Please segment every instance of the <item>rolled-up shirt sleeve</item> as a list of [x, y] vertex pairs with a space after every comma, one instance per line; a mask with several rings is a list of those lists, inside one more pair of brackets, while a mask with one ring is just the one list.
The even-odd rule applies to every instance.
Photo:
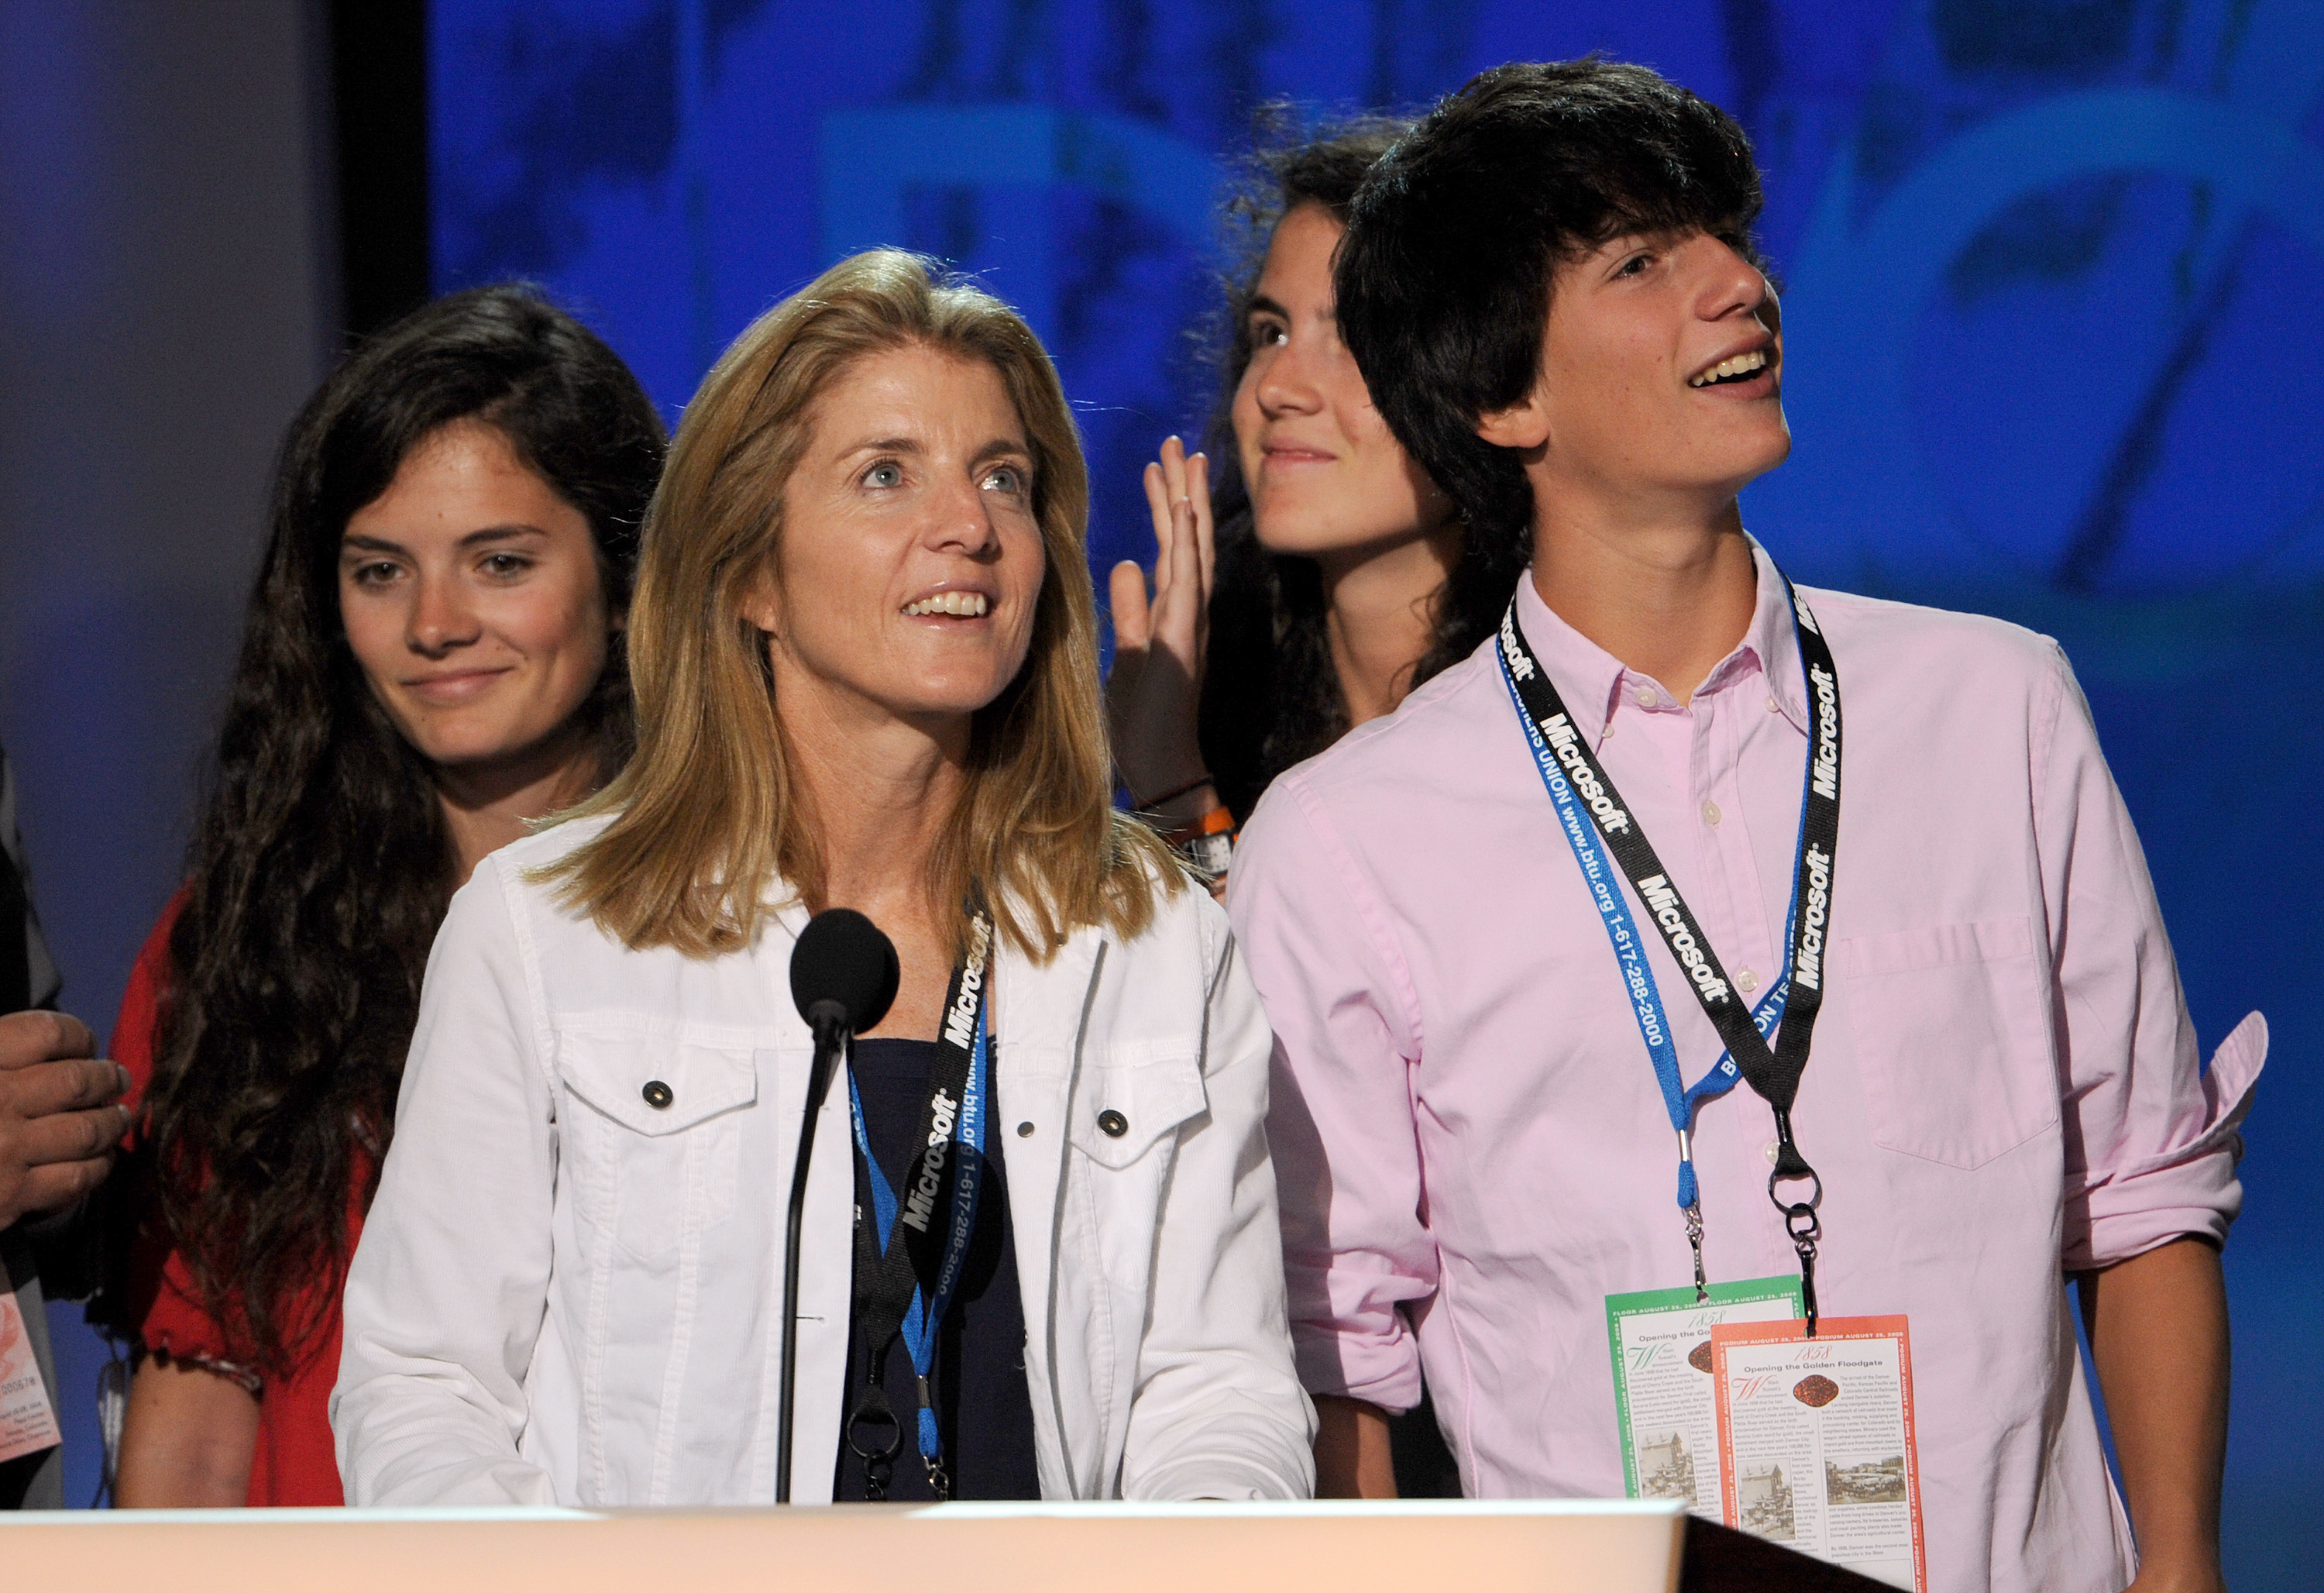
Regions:
[[2255, 1012], [2232, 1031], [2206, 1073], [2142, 847], [2102, 754], [2086, 701], [2061, 653], [2035, 715], [2034, 818], [2053, 970], [2066, 1161], [2063, 1263], [2070, 1273], [2107, 1267], [2187, 1234], [2221, 1243], [2241, 1204], [2239, 1130], [2266, 1054], [2266, 1024]]
[[1437, 1250], [1423, 1218], [1423, 1190], [1410, 1078], [1422, 1039], [1411, 981], [1386, 917], [1314, 794], [1296, 773], [1279, 779], [1245, 827], [1230, 882], [1229, 912], [1275, 1034], [1268, 1134], [1278, 1179], [1290, 1326], [1301, 1378], [1311, 1394], [1354, 1397], [1397, 1412], [1417, 1404], [1422, 1388], [1417, 1344], [1399, 1306], [1429, 1298], [1437, 1287]]

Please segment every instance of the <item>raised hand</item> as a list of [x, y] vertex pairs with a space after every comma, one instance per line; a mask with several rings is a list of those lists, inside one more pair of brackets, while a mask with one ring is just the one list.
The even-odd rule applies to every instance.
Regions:
[[94, 1190], [104, 1178], [129, 1121], [126, 1109], [115, 1104], [126, 1084], [126, 1073], [114, 1062], [96, 1059], [92, 1032], [76, 1018], [34, 1010], [0, 1016], [0, 1230], [24, 1216], [62, 1209]]
[[1184, 821], [1218, 804], [1209, 786], [1183, 790], [1205, 773], [1196, 730], [1213, 569], [1213, 531], [1204, 454], [1187, 455], [1178, 437], [1167, 439], [1157, 461], [1146, 466], [1143, 480], [1158, 547], [1151, 597], [1143, 569], [1126, 560], [1111, 571], [1110, 586], [1115, 635], [1114, 662], [1106, 686], [1116, 764], [1133, 801], [1142, 805], [1179, 792], [1158, 805], [1167, 817]]

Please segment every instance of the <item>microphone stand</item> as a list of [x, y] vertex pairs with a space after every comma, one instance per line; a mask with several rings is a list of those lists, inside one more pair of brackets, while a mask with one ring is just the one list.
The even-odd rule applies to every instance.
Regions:
[[781, 1331], [782, 1377], [779, 1400], [776, 1503], [789, 1504], [796, 1382], [796, 1355], [802, 1227], [811, 1153], [817, 1120], [849, 1032], [846, 1009], [838, 1001], [825, 1000], [815, 1003], [808, 1014], [815, 1035], [814, 1055], [807, 1083], [806, 1106], [788, 1205]]

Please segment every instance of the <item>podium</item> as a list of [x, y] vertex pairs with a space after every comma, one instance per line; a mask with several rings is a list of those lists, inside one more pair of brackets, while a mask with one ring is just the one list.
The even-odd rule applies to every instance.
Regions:
[[1866, 1588], [1876, 1585], [1685, 1517], [1674, 1505], [1652, 1501], [1426, 1501], [1295, 1504], [853, 1505], [733, 1510], [283, 1510], [27, 1513], [0, 1517], [0, 1560], [12, 1588], [139, 1588], [180, 1593], [448, 1592], [474, 1588], [498, 1593], [586, 1593], [672, 1588], [692, 1593], [836, 1588], [918, 1579], [954, 1593], [1340, 1593], [1365, 1588], [1526, 1590], [1530, 1593], [1670, 1593], [1683, 1588]]

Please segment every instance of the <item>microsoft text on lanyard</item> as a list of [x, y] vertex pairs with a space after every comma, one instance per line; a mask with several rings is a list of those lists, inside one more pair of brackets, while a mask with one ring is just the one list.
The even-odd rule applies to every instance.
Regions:
[[[938, 1338], [967, 1259], [983, 1176], [991, 1079], [986, 1002], [993, 922], [982, 910], [971, 911], [967, 952], [956, 966], [947, 992], [917, 1161], [904, 1170], [903, 1204], [872, 1153], [859, 1093], [851, 1072], [850, 1090], [857, 1185], [853, 1309], [865, 1359], [844, 1421], [846, 1441], [865, 1464], [872, 1498], [883, 1497], [902, 1439], [901, 1425], [882, 1387], [881, 1371], [889, 1347], [900, 1331], [917, 1376], [917, 1444], [936, 1499], [946, 1500], [950, 1490], [931, 1382]], [[877, 1236], [861, 1217], [867, 1209], [875, 1216]]]
[[[1806, 1064], [1822, 990], [1823, 956], [1838, 838], [1841, 716], [1836, 666], [1811, 610], [1785, 579], [1802, 662], [1813, 701], [1784, 970], [1755, 1013], [1747, 1015], [1711, 945], [1524, 637], [1514, 597], [1501, 624], [1497, 650], [1504, 679], [1532, 746], [1537, 768], [1608, 931], [1680, 1146], [1679, 1203], [1686, 1217], [1699, 1296], [1707, 1289], [1702, 1251], [1702, 1219], [1689, 1136], [1698, 1101], [1730, 1088], [1738, 1070], [1774, 1111], [1778, 1154], [1767, 1185], [1800, 1259], [1806, 1330], [1812, 1337], [1818, 1315], [1813, 1273], [1820, 1229], [1821, 1181], [1794, 1143], [1789, 1115]], [[1629, 881], [1728, 1050], [1692, 1088], [1684, 1088], [1658, 991], [1626, 903], [1598, 848], [1600, 837]], [[1806, 1199], [1786, 1202], [1776, 1185], [1794, 1180], [1813, 1185]], [[1772, 1051], [1765, 1036], [1781, 1022]]]

